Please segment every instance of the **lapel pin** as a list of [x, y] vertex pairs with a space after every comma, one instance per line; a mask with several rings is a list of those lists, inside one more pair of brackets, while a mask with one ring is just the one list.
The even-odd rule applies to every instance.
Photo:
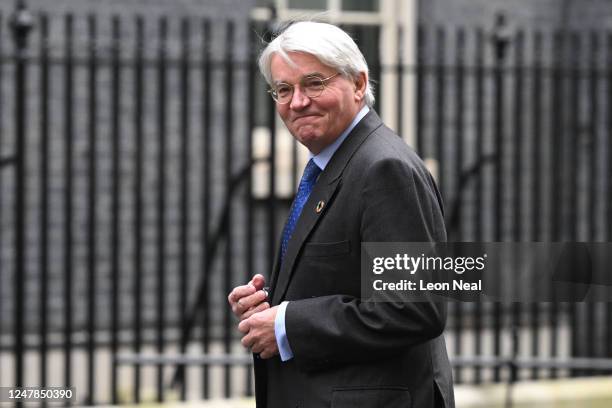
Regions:
[[318, 202], [316, 208], [316, 213], [321, 213], [325, 205], [325, 202], [321, 200], [321, 201]]

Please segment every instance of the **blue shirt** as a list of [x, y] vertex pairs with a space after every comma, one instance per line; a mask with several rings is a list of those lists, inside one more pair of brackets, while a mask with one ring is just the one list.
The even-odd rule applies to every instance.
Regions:
[[[354, 128], [369, 111], [368, 106], [364, 106], [358, 113], [350, 124], [333, 143], [328, 146], [316, 155], [309, 154], [309, 159], [311, 158], [320, 169], [324, 170], [336, 151]], [[289, 302], [285, 301], [279, 305], [275, 320], [275, 336], [280, 356], [282, 361], [286, 361], [293, 358], [293, 353], [290, 347], [286, 333], [285, 319], [286, 309]]]

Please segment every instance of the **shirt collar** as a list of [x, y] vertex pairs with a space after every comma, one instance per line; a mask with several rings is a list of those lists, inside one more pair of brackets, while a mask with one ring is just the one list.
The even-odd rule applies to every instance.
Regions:
[[336, 151], [354, 128], [360, 121], [369, 111], [369, 107], [366, 105], [360, 110], [354, 118], [350, 125], [345, 129], [335, 141], [320, 152], [316, 155], [312, 155], [312, 153], [309, 153], [309, 159], [312, 159], [318, 167], [322, 170], [324, 170]]

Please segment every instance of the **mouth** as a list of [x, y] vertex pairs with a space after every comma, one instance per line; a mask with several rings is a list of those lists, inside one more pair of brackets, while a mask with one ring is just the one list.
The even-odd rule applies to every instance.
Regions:
[[309, 120], [307, 119], [315, 118], [319, 117], [319, 115], [313, 114], [308, 114], [310, 115], [305, 115], [299, 116], [293, 119], [293, 122], [296, 122], [303, 119]]

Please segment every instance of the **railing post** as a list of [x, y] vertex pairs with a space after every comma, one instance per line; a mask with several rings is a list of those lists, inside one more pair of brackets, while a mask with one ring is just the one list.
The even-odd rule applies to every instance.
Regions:
[[[495, 171], [493, 216], [494, 232], [493, 240], [499, 242], [504, 240], [504, 205], [503, 201], [504, 165], [504, 133], [505, 129], [504, 112], [504, 105], [506, 97], [504, 86], [504, 69], [507, 51], [512, 36], [504, 13], [498, 13], [496, 18], [491, 37], [492, 44], [495, 48], [494, 75], [494, 103], [495, 109], [493, 115], [494, 127]], [[503, 314], [500, 302], [494, 302], [493, 307], [493, 339], [494, 355], [501, 356], [501, 346], [502, 324]], [[493, 372], [494, 382], [501, 381], [500, 367], [496, 366]]]
[[14, 272], [14, 307], [13, 324], [14, 330], [15, 386], [23, 386], [24, 362], [24, 317], [25, 263], [25, 215], [26, 193], [25, 184], [26, 144], [26, 121], [27, 113], [26, 108], [27, 72], [27, 48], [28, 36], [33, 26], [33, 18], [26, 5], [25, 0], [17, 0], [15, 10], [10, 21], [11, 28], [15, 45], [15, 93], [14, 97], [15, 109], [15, 178], [14, 191], [15, 195], [14, 208], [14, 243], [15, 247]]
[[505, 128], [504, 117], [505, 90], [504, 87], [504, 68], [508, 47], [510, 43], [511, 35], [506, 19], [506, 17], [503, 13], [499, 13], [496, 18], [491, 37], [492, 44], [494, 48], [494, 67], [495, 95], [494, 130], [496, 159], [496, 172], [495, 177], [496, 187], [494, 201], [495, 230], [494, 241], [502, 241], [503, 233], [503, 202], [502, 198], [503, 166], [504, 157], [503, 140]]

